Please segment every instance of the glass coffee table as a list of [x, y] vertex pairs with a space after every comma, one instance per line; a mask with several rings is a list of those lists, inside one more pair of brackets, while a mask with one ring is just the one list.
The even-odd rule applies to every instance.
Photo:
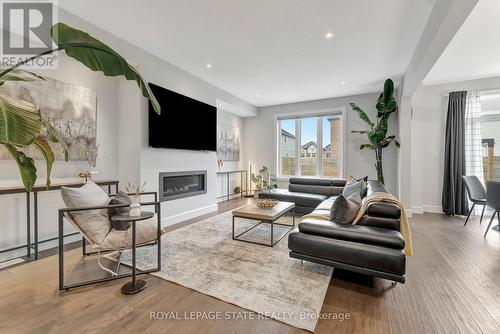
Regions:
[[[279, 202], [276, 206], [270, 209], [264, 209], [260, 208], [253, 203], [242, 207], [233, 211], [232, 214], [232, 239], [245, 242], [267, 246], [272, 247], [275, 245], [295, 227], [295, 204], [290, 202]], [[270, 224], [270, 243], [264, 243], [242, 239], [241, 237], [258, 226], [266, 223]], [[235, 236], [235, 218], [240, 218], [258, 221], [258, 223]], [[274, 225], [288, 226], [290, 227], [278, 240], [274, 240]], [[288, 213], [292, 213], [293, 225], [277, 223], [277, 220]]]

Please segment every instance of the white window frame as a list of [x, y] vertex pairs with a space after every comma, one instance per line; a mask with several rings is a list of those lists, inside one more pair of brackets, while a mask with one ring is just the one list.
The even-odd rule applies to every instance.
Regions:
[[295, 121], [296, 152], [295, 167], [296, 175], [281, 175], [281, 161], [280, 157], [281, 149], [281, 131], [280, 120], [293, 119], [297, 120], [303, 118], [318, 117], [317, 122], [317, 139], [318, 151], [316, 156], [317, 160], [317, 178], [329, 178], [322, 175], [323, 163], [323, 157], [322, 153], [323, 143], [323, 130], [322, 117], [337, 117], [341, 119], [341, 135], [342, 140], [340, 149], [341, 151], [340, 155], [341, 159], [340, 164], [340, 177], [344, 178], [346, 174], [346, 149], [347, 129], [346, 106], [339, 108], [333, 108], [305, 111], [301, 112], [283, 113], [275, 115], [275, 125], [276, 134], [274, 139], [275, 155], [275, 167], [276, 165], [275, 175], [277, 175], [278, 181], [287, 181], [292, 177], [306, 177], [301, 175], [300, 165], [301, 151], [301, 127], [300, 122]]

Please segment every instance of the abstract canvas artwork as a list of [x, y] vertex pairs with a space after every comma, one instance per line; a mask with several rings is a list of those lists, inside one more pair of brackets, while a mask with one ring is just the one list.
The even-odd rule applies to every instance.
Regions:
[[[25, 82], [10, 82], [0, 87], [0, 93], [35, 104], [40, 108], [42, 116], [59, 131], [68, 150], [70, 160], [86, 160], [85, 151], [90, 148], [96, 148], [96, 92], [88, 88], [62, 82], [47, 77], [45, 81]], [[37, 160], [43, 159], [38, 150], [30, 147], [23, 150], [27, 155]], [[64, 159], [64, 155], [60, 145], [51, 143], [50, 144], [58, 161]], [[0, 159], [11, 159], [10, 153], [2, 146], [0, 150]]]
[[226, 161], [240, 161], [240, 142], [239, 129], [235, 127], [228, 125], [219, 123], [218, 126], [217, 151], [217, 158]]

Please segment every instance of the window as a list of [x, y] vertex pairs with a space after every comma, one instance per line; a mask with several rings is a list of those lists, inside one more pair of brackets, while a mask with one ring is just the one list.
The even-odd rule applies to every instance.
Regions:
[[279, 122], [280, 124], [280, 171], [281, 175], [286, 176], [291, 176], [295, 175], [296, 156], [295, 143], [295, 135], [296, 129], [295, 120], [284, 120]]
[[481, 93], [480, 101], [481, 107], [481, 133], [483, 148], [483, 161], [484, 181], [500, 181], [500, 92], [487, 92]]
[[300, 125], [301, 142], [301, 148], [304, 152], [304, 156], [300, 158], [300, 176], [317, 176], [317, 171], [318, 163], [315, 155], [317, 146], [317, 137], [318, 133], [317, 124], [317, 120], [316, 116], [311, 118], [303, 118], [298, 121]]
[[278, 155], [279, 177], [299, 176], [310, 177], [342, 177], [342, 172], [343, 132], [342, 114], [338, 113], [330, 114], [316, 115], [312, 117], [278, 118], [277, 129], [279, 135], [278, 148]]

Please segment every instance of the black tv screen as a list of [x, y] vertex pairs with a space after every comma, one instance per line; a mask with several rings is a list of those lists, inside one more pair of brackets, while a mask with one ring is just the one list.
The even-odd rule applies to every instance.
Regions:
[[148, 83], [158, 101], [161, 107], [161, 114], [159, 115], [155, 112], [150, 102], [149, 105], [149, 146], [157, 148], [166, 148], [187, 150], [216, 151], [217, 111], [216, 107], [210, 105], [169, 90], [153, 84]]

